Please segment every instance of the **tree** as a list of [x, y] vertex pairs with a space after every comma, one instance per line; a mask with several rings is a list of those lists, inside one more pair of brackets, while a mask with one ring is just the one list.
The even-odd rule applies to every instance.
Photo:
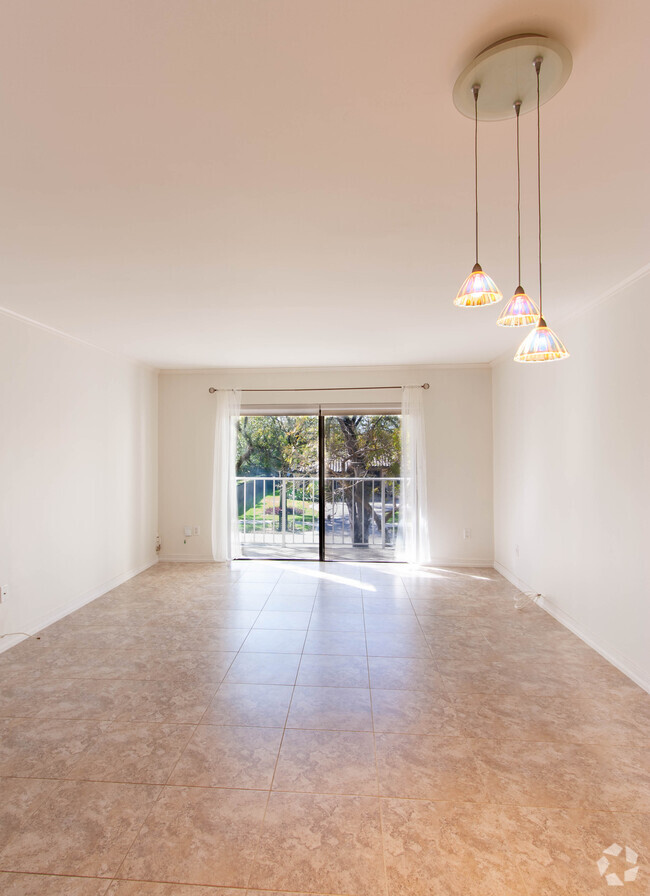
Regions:
[[[338, 488], [343, 496], [351, 523], [353, 542], [358, 545], [368, 544], [373, 521], [379, 530], [383, 531], [393, 508], [385, 512], [384, 519], [376, 506], [376, 485], [365, 480], [399, 476], [400, 450], [400, 417], [396, 415], [339, 415], [326, 417], [326, 457], [327, 495], [331, 504], [334, 497], [334, 481], [339, 483]], [[318, 472], [318, 418], [314, 416], [244, 416], [239, 419], [237, 475], [274, 477], [301, 476], [315, 476]], [[280, 528], [286, 508], [280, 507]]]
[[[238, 454], [237, 475], [244, 476], [286, 477], [295, 475], [306, 476], [316, 475], [318, 471], [318, 419], [312, 416], [271, 416], [241, 416], [238, 431]], [[282, 532], [287, 513], [286, 489], [280, 487], [277, 528]], [[253, 485], [252, 500], [256, 503], [265, 490], [256, 479]], [[304, 493], [294, 487], [292, 491], [294, 501], [304, 499]]]
[[[368, 543], [373, 521], [379, 530], [383, 532], [388, 517], [395, 509], [387, 511], [383, 519], [375, 504], [376, 483], [368, 484], [363, 480], [399, 475], [400, 441], [400, 418], [396, 415], [347, 415], [327, 418], [326, 449], [327, 472], [331, 478], [341, 480], [341, 489], [351, 523], [353, 543], [360, 546]], [[347, 485], [345, 479], [351, 479]]]
[[305, 475], [316, 475], [318, 470], [318, 422], [315, 416], [241, 416], [238, 433], [238, 456], [237, 473], [241, 476], [265, 475], [283, 477], [296, 474]]

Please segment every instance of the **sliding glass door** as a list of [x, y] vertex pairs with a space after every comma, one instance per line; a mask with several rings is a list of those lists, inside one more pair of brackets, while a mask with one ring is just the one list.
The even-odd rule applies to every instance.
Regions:
[[389, 561], [395, 559], [397, 525], [399, 520], [400, 474], [400, 415], [346, 414], [325, 416], [324, 420], [325, 560]]
[[395, 559], [400, 490], [400, 416], [395, 414], [347, 414], [245, 415], [240, 417], [238, 436], [237, 489], [242, 555], [247, 558], [383, 561]]
[[237, 489], [239, 524], [243, 558], [286, 558], [319, 560], [319, 534], [318, 417], [311, 415], [256, 415], [240, 417], [238, 432], [237, 471]]

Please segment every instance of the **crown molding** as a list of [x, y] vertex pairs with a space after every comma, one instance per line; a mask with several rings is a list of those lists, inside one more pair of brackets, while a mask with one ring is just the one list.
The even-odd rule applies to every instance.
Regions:
[[40, 322], [0, 305], [0, 314], [20, 322], [26, 325], [40, 330], [63, 339], [107, 355], [113, 358], [153, 373], [159, 373], [158, 368], [131, 356], [111, 350], [46, 324]]
[[[610, 301], [615, 298], [628, 287], [642, 280], [650, 274], [650, 262], [637, 270], [606, 291], [579, 308], [565, 314], [560, 314], [554, 317], [554, 324], [565, 324], [590, 313], [597, 307]], [[512, 358], [512, 350], [501, 354], [491, 361], [487, 366], [494, 367]]]
[[225, 367], [203, 368], [159, 368], [158, 372], [160, 376], [173, 375], [205, 375], [213, 376], [221, 374], [244, 373], [242, 372], [272, 374], [276, 373], [290, 375], [298, 373], [330, 374], [343, 372], [356, 373], [371, 373], [400, 371], [409, 372], [436, 370], [467, 369], [490, 369], [492, 362], [475, 362], [477, 363], [421, 364], [357, 366], [335, 365], [331, 366], [309, 367], [294, 366], [282, 367]]

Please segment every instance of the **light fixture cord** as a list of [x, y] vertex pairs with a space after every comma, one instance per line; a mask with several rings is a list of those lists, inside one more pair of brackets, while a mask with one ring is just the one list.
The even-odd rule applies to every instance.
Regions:
[[537, 99], [537, 170], [538, 190], [538, 247], [539, 269], [539, 305], [540, 321], [543, 317], [542, 300], [542, 220], [541, 197], [541, 148], [540, 125], [540, 70], [542, 61], [542, 57], [536, 57], [534, 61], [534, 65], [536, 73]]
[[479, 85], [475, 84], [472, 89], [474, 98], [475, 112], [474, 156], [475, 168], [475, 244], [476, 264], [479, 264], [479, 222], [478, 199], [478, 103]]
[[516, 116], [516, 147], [517, 169], [517, 243], [518, 265], [518, 278], [517, 285], [521, 286], [521, 196], [520, 173], [520, 141], [519, 120], [521, 105], [521, 101], [517, 100], [514, 105]]

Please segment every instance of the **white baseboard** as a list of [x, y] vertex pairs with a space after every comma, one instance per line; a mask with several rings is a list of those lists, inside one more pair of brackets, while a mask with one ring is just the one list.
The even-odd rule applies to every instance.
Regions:
[[25, 636], [30, 636], [35, 634], [106, 593], [158, 563], [158, 558], [110, 579], [98, 586], [86, 592], [64, 606], [61, 606], [39, 618], [34, 624], [26, 627], [25, 635], [7, 636], [0, 640], [0, 653], [21, 642]]
[[159, 556], [159, 562], [171, 562], [204, 563], [208, 562], [212, 563], [215, 562], [211, 555], [203, 555], [193, 556], [170, 554], [167, 554]]
[[[595, 641], [592, 635], [583, 629], [580, 623], [555, 604], [549, 599], [542, 596], [537, 603], [544, 610], [625, 675], [650, 694], [650, 683], [644, 670], [640, 670], [635, 664], [619, 654], [617, 650], [609, 646], [604, 647]], [[495, 561], [494, 568], [509, 581], [522, 591], [537, 593], [536, 589], [532, 588], [520, 579], [508, 568]]]
[[529, 586], [514, 573], [502, 564], [495, 560], [493, 564], [494, 568], [510, 582], [523, 592], [533, 592], [537, 593], [533, 588]]

